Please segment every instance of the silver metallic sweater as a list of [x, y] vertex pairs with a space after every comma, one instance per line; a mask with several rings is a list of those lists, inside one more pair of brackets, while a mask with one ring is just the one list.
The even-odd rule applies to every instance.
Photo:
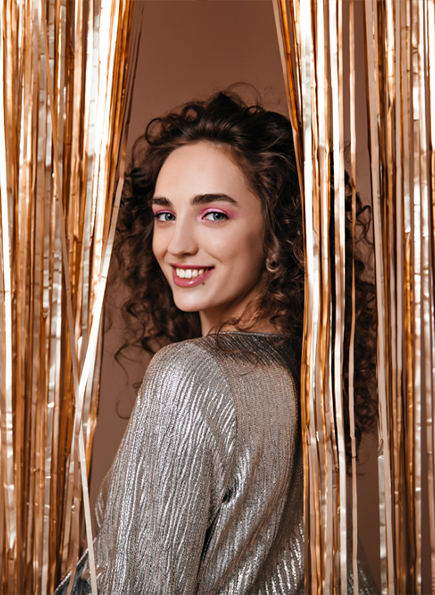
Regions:
[[298, 399], [288, 366], [289, 354], [274, 345], [276, 336], [256, 333], [223, 333], [218, 348], [214, 336], [173, 344], [159, 351], [148, 367], [128, 428], [114, 463], [103, 485], [97, 506], [98, 536], [96, 542], [96, 557], [101, 575], [98, 589], [105, 594], [163, 595], [224, 594], [285, 594], [298, 592], [303, 584], [303, 534], [302, 519], [303, 483], [299, 431]]
[[[303, 592], [303, 481], [298, 397], [289, 365], [291, 354], [284, 348], [276, 345], [277, 335], [235, 332], [220, 334], [218, 347], [215, 335], [169, 345], [158, 352], [149, 365], [127, 430], [111, 469], [103, 484], [97, 505], [98, 536], [95, 541], [99, 594], [112, 595], [286, 595]], [[79, 578], [73, 593], [91, 592], [85, 580]]]

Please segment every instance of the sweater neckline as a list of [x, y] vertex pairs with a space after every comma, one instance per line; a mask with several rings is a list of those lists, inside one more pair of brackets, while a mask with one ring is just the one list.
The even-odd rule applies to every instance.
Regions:
[[281, 333], [275, 332], [253, 331], [244, 331], [235, 330], [231, 331], [222, 331], [218, 333], [212, 333], [203, 337], [203, 338], [211, 336], [226, 335], [240, 335], [247, 336], [251, 335], [271, 337], [281, 337], [285, 336]]

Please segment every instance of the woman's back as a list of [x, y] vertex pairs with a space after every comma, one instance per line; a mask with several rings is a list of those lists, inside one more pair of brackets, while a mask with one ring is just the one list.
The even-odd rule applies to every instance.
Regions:
[[278, 336], [261, 333], [231, 332], [219, 334], [219, 346], [214, 335], [170, 345], [155, 356], [147, 372], [126, 436], [103, 489], [98, 506], [99, 534], [96, 545], [96, 554], [101, 570], [106, 570], [99, 587], [102, 593], [166, 594], [259, 593], [295, 593], [303, 588], [303, 532], [302, 517], [303, 487], [298, 398], [289, 365], [290, 352], [276, 345]]

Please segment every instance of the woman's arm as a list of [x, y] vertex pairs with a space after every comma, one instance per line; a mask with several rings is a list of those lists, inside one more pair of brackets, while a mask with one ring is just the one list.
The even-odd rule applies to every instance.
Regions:
[[100, 500], [98, 517], [99, 531], [96, 546], [97, 561], [103, 574], [99, 582], [101, 593], [170, 594], [194, 594], [207, 529], [215, 516], [226, 491], [235, 437], [235, 416], [225, 379], [211, 356], [190, 342], [165, 347], [152, 361], [139, 394], [133, 415]]

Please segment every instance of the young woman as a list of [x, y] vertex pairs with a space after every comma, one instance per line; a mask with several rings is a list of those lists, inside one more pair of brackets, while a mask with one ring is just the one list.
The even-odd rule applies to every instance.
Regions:
[[[127, 309], [143, 324], [142, 347], [156, 353], [147, 370], [130, 422], [114, 463], [104, 483], [97, 506], [98, 534], [95, 545], [101, 594], [285, 594], [302, 592], [304, 571], [303, 490], [299, 404], [299, 375], [303, 324], [304, 276], [302, 214], [291, 128], [286, 118], [257, 106], [248, 107], [236, 96], [221, 92], [207, 101], [188, 104], [178, 111], [152, 121], [135, 146], [122, 204], [118, 254], [133, 294]], [[357, 439], [374, 424], [375, 406], [371, 392], [373, 372], [371, 285], [361, 280], [364, 264], [358, 259], [358, 296], [367, 307], [358, 313], [359, 332], [357, 342], [359, 367], [356, 377]], [[86, 592], [86, 571], [75, 592]], [[371, 592], [363, 574], [360, 578], [361, 592]], [[358, 204], [360, 219], [365, 212]]]

